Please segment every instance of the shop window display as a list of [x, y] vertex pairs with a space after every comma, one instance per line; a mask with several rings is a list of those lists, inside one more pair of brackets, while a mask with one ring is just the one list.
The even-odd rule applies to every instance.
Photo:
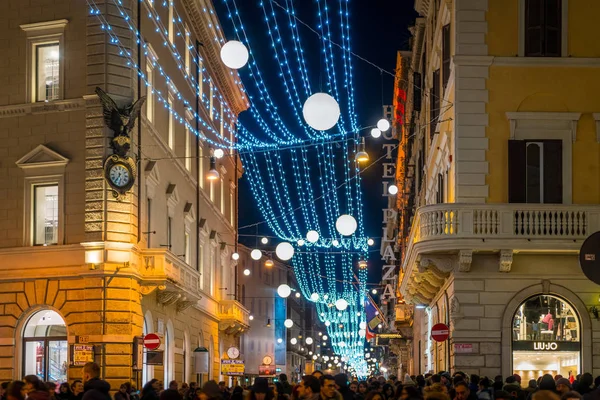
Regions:
[[50, 310], [43, 310], [36, 313], [30, 317], [23, 331], [23, 375], [35, 375], [44, 381], [63, 382], [67, 380], [68, 354], [67, 334], [65, 322], [58, 313]]
[[515, 314], [512, 327], [513, 370], [523, 378], [522, 382], [527, 383], [529, 379], [535, 379], [539, 376], [548, 373], [555, 375], [559, 374], [572, 379], [580, 372], [581, 359], [580, 336], [580, 320], [573, 307], [565, 300], [552, 295], [539, 295], [530, 298], [520, 305]]

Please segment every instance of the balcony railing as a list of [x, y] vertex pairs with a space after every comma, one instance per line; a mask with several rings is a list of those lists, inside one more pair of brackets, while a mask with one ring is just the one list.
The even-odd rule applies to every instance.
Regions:
[[167, 280], [175, 284], [191, 294], [199, 294], [200, 288], [200, 273], [169, 251], [165, 249], [147, 249], [142, 252], [143, 259], [147, 272], [153, 275], [158, 275], [162, 274], [166, 275]]
[[448, 203], [418, 208], [414, 222], [411, 243], [433, 240], [467, 238], [488, 239], [565, 239], [569, 240], [584, 239], [592, 233], [600, 230], [600, 206], [527, 204], [483, 204], [479, 205], [467, 204]]
[[241, 323], [245, 325], [249, 325], [249, 312], [242, 304], [235, 300], [223, 300], [219, 302], [219, 318], [222, 320], [233, 320]]

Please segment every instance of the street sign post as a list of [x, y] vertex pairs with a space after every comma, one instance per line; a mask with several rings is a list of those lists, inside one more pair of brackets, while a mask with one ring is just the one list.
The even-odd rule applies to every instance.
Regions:
[[161, 340], [159, 336], [154, 333], [150, 333], [144, 336], [144, 341], [143, 343], [145, 348], [149, 350], [155, 350], [159, 348], [161, 344]]
[[448, 339], [449, 335], [449, 327], [446, 325], [441, 323], [437, 323], [439, 324], [434, 325], [431, 330], [431, 338], [437, 342], [442, 342]]

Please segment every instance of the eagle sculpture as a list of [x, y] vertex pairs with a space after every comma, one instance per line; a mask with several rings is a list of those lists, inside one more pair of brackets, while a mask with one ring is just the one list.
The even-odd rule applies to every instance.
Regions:
[[146, 96], [140, 97], [137, 101], [130, 105], [123, 108], [118, 107], [115, 101], [105, 92], [100, 88], [96, 86], [95, 92], [99, 96], [103, 109], [103, 115], [105, 123], [114, 133], [114, 138], [112, 141], [112, 146], [115, 153], [121, 156], [125, 156], [129, 150], [130, 146], [129, 133], [133, 130], [136, 120], [139, 116], [143, 105], [146, 100]]

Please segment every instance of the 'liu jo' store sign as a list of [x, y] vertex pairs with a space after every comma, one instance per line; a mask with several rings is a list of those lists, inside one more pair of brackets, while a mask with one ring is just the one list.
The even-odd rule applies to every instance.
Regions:
[[538, 351], [542, 352], [563, 351], [580, 351], [580, 342], [571, 342], [549, 341], [513, 341], [512, 345], [514, 351]]

